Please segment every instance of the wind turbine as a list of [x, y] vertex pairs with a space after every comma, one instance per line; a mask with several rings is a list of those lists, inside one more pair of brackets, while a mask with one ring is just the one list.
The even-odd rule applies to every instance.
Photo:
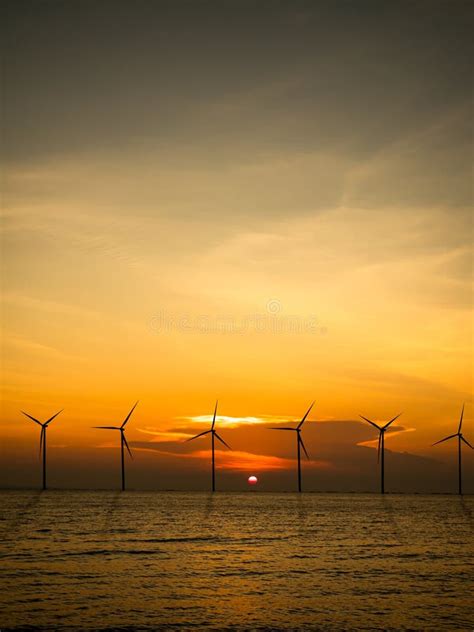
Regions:
[[298, 492], [302, 492], [301, 485], [301, 447], [309, 461], [309, 456], [303, 442], [301, 435], [301, 430], [304, 423], [315, 402], [313, 401], [303, 418], [301, 420], [296, 428], [286, 427], [276, 427], [268, 428], [274, 430], [295, 431], [297, 439], [297, 451], [298, 473]]
[[23, 411], [21, 411], [24, 415], [36, 423], [41, 426], [40, 441], [40, 447], [39, 452], [41, 457], [42, 452], [43, 468], [43, 478], [42, 489], [45, 490], [47, 486], [46, 481], [46, 435], [47, 429], [52, 420], [59, 415], [63, 411], [61, 410], [46, 421], [42, 422]]
[[218, 403], [217, 399], [215, 407], [212, 423], [210, 430], [205, 431], [194, 436], [186, 441], [191, 441], [199, 437], [203, 436], [207, 434], [211, 434], [212, 461], [212, 492], [216, 491], [215, 490], [215, 439], [217, 439], [228, 448], [231, 449], [229, 445], [219, 436], [215, 429], [216, 416]]
[[377, 462], [380, 462], [381, 468], [381, 493], [384, 494], [385, 493], [384, 486], [384, 442], [385, 432], [387, 429], [402, 413], [400, 413], [384, 425], [380, 426], [374, 422], [365, 417], [361, 415], [359, 416], [373, 426], [378, 429], [379, 433], [377, 457]]
[[121, 469], [122, 491], [126, 490], [125, 489], [125, 470], [124, 451], [125, 446], [131, 458], [133, 458], [131, 451], [125, 436], [125, 427], [138, 403], [138, 400], [128, 414], [121, 426], [117, 427], [111, 426], [97, 427], [93, 427], [99, 429], [107, 429], [116, 430], [120, 431], [121, 443]]
[[461, 457], [461, 442], [463, 442], [467, 445], [472, 449], [474, 449], [472, 445], [465, 438], [462, 433], [462, 426], [464, 410], [464, 404], [463, 404], [457, 433], [444, 438], [434, 443], [433, 446], [448, 440], [455, 437], [458, 437], [458, 491], [459, 495], [462, 495], [462, 480]]

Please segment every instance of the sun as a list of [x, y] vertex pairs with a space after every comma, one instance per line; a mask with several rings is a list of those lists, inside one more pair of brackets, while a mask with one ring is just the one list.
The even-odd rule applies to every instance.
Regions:
[[252, 475], [248, 477], [248, 484], [251, 485], [256, 485], [258, 481], [257, 477], [253, 475]]

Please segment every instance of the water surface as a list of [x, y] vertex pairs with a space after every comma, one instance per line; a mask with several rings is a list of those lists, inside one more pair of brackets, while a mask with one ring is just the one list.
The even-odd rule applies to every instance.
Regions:
[[328, 494], [219, 493], [213, 494], [159, 492], [0, 491], [1, 568], [0, 628], [27, 626], [75, 629], [126, 628], [176, 630], [316, 630], [371, 629], [468, 630], [474, 628], [472, 597], [474, 593], [472, 543], [474, 498], [452, 496]]

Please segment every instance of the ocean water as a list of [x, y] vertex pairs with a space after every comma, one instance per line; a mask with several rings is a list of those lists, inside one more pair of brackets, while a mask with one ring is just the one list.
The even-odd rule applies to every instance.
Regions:
[[201, 493], [146, 492], [0, 491], [1, 566], [0, 629], [23, 627], [64, 629], [245, 630], [345, 630], [365, 629], [470, 630], [474, 629], [473, 497], [339, 494]]

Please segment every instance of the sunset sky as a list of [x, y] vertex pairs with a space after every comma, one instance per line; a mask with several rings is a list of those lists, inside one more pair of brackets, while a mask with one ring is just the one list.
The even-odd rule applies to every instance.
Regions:
[[[472, 87], [471, 2], [376, 1], [110, 0], [71, 2], [7, 0], [2, 11], [3, 70], [2, 135], [2, 402], [0, 440], [0, 486], [38, 486], [40, 478], [38, 427], [19, 413], [21, 409], [43, 420], [64, 409], [48, 430], [50, 481], [52, 487], [115, 487], [119, 481], [119, 437], [90, 427], [119, 424], [139, 398], [126, 435], [135, 455], [126, 465], [130, 487], [205, 490], [209, 485], [209, 438], [184, 444], [186, 438], [207, 428], [218, 396], [220, 433], [233, 449], [216, 453], [220, 489], [243, 489], [249, 474], [258, 475], [260, 489], [295, 489], [294, 435], [270, 432], [266, 426], [298, 420], [316, 399], [303, 436], [312, 460], [304, 465], [304, 488], [322, 490], [378, 490], [375, 431], [358, 416], [385, 421], [404, 411], [387, 440], [386, 485], [388, 490], [452, 491], [455, 487], [456, 442], [430, 447], [433, 442], [455, 432], [465, 402], [464, 434], [474, 444], [472, 396]], [[465, 489], [474, 493], [474, 452], [464, 445]]]

